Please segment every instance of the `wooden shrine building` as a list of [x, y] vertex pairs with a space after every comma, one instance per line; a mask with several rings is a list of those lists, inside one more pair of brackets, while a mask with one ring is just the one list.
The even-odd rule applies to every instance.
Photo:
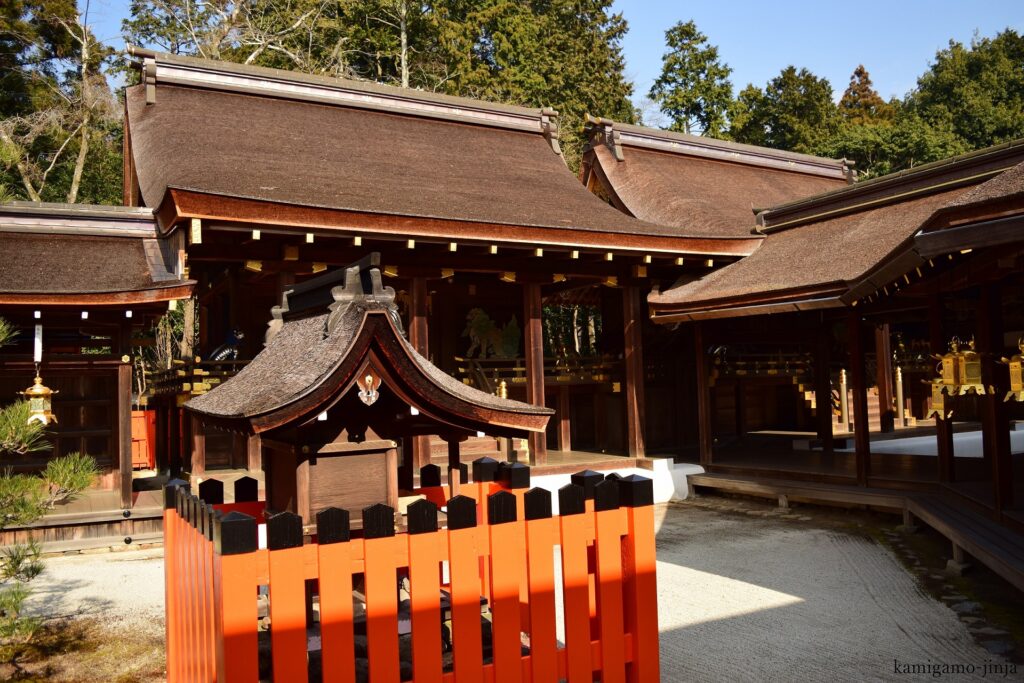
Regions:
[[[708, 259], [721, 265], [753, 252], [761, 237], [688, 235], [673, 227], [629, 217], [587, 191], [568, 170], [560, 153], [556, 112], [487, 103], [397, 88], [132, 50], [145, 81], [127, 90], [125, 203], [153, 208], [163, 235], [188, 235], [185, 251], [190, 277], [197, 279], [202, 358], [240, 330], [239, 359], [252, 359], [261, 347], [267, 312], [296, 281], [355, 261], [371, 250], [381, 253], [381, 270], [395, 297], [412, 346], [444, 372], [492, 395], [504, 387], [510, 397], [557, 409], [547, 433], [530, 436], [528, 451], [532, 464], [548, 463], [547, 452], [613, 454], [636, 458], [673, 450], [676, 403], [645, 401], [644, 376], [665, 376], [644, 357], [645, 340], [652, 332], [644, 301], [647, 291], [708, 270]], [[586, 334], [571, 335], [543, 321], [543, 310], [587, 318]], [[416, 441], [414, 459], [419, 467], [445, 444], [425, 437]], [[495, 452], [494, 440], [489, 437], [464, 446], [479, 455]], [[172, 461], [188, 470], [187, 437]], [[165, 410], [181, 411], [173, 401]]]
[[[0, 207], [0, 315], [19, 331], [12, 344], [0, 350], [0, 403], [7, 404], [30, 384], [35, 372], [33, 347], [35, 327], [42, 327], [42, 361], [39, 370], [47, 385], [60, 393], [53, 404], [57, 422], [47, 433], [55, 454], [77, 452], [94, 456], [101, 470], [100, 488], [118, 489], [121, 508], [132, 508], [132, 470], [131, 411], [141, 389], [133, 383], [131, 355], [133, 333], [149, 327], [166, 311], [169, 303], [192, 295], [194, 282], [184, 277], [183, 262], [173, 239], [160, 239], [152, 211], [134, 208], [13, 202]], [[44, 465], [48, 455], [35, 453], [4, 462], [18, 471], [34, 470]]]
[[397, 510], [399, 488], [412, 489], [413, 473], [409, 459], [402, 463], [404, 483], [399, 481], [399, 446], [417, 436], [441, 435], [448, 445], [450, 471], [460, 471], [460, 442], [485, 433], [504, 439], [542, 432], [553, 410], [495, 396], [454, 380], [417, 353], [405, 338], [392, 287], [383, 286], [378, 254], [374, 253], [355, 264], [289, 288], [274, 311], [264, 349], [233, 378], [185, 405], [205, 423], [260, 436], [269, 509], [293, 512], [310, 521], [326, 507], [344, 507], [357, 519], [363, 509], [381, 502]]

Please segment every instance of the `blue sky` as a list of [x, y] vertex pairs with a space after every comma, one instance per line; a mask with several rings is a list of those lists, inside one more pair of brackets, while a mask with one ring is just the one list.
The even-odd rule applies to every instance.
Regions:
[[[815, 2], [760, 2], [749, 0], [683, 2], [679, 1], [616, 0], [614, 6], [630, 23], [623, 45], [627, 63], [627, 76], [634, 82], [637, 101], [646, 93], [659, 73], [664, 46], [664, 31], [678, 21], [693, 19], [713, 44], [719, 45], [721, 58], [734, 69], [732, 80], [736, 91], [751, 82], [762, 86], [788, 64], [804, 67], [830, 80], [838, 98], [857, 64], [864, 63], [882, 97], [901, 96], [914, 87], [917, 77], [927, 68], [936, 51], [946, 46], [950, 38], [967, 43], [976, 32], [988, 37], [1008, 27], [1024, 32], [1024, 4], [1019, 0], [860, 0], [856, 3], [827, 0]], [[120, 20], [127, 14], [128, 0], [90, 0], [90, 22], [98, 36], [120, 49]]]

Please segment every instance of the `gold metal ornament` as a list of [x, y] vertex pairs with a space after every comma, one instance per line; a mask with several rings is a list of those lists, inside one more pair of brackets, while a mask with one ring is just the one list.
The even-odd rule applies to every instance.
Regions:
[[39, 422], [44, 426], [58, 422], [52, 411], [52, 396], [57, 393], [42, 383], [41, 376], [37, 373], [33, 385], [26, 389], [22, 394], [29, 401], [31, 414], [27, 423]]

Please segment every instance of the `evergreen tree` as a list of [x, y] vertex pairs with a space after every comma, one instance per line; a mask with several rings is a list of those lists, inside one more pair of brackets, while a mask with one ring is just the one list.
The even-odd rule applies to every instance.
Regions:
[[891, 120], [894, 114], [894, 106], [885, 102], [874, 88], [869, 74], [863, 65], [858, 65], [851, 77], [850, 82], [838, 105], [838, 111], [845, 121], [852, 124], [873, 124]]
[[806, 69], [789, 66], [769, 82], [763, 91], [751, 85], [741, 91], [731, 118], [729, 137], [739, 142], [809, 153], [837, 130], [839, 122], [836, 107], [832, 99], [832, 88], [826, 79], [819, 78]]
[[663, 66], [661, 74], [650, 90], [649, 96], [659, 103], [662, 112], [672, 120], [670, 130], [720, 137], [725, 129], [728, 111], [732, 101], [732, 85], [728, 78], [733, 69], [720, 61], [717, 47], [708, 43], [707, 36], [700, 32], [693, 21], [678, 23], [665, 33], [668, 51], [663, 56]]
[[924, 122], [941, 129], [950, 129], [971, 148], [977, 149], [1024, 136], [1024, 37], [1009, 28], [992, 38], [975, 38], [968, 47], [951, 40], [948, 49], [939, 51], [929, 70], [919, 78], [916, 90], [909, 95], [906, 103]]

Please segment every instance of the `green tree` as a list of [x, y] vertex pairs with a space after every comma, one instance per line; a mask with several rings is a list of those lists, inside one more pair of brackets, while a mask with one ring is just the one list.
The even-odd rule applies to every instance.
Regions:
[[[9, 68], [0, 76], [12, 89], [2, 91], [6, 97], [0, 97], [3, 117], [0, 121], [0, 184], [6, 193], [37, 201], [77, 201], [86, 175], [95, 171], [87, 168], [92, 157], [108, 155], [101, 148], [118, 136], [111, 131], [117, 128], [117, 104], [107, 84], [104, 69], [113, 52], [96, 40], [88, 26], [87, 17], [78, 14], [74, 3], [63, 0], [40, 0], [36, 2], [17, 2], [6, 6], [0, 29], [1, 48], [11, 51], [0, 56]], [[103, 179], [105, 184], [116, 186], [121, 182], [119, 169], [115, 177]]]
[[969, 148], [977, 149], [1024, 136], [1024, 37], [1010, 28], [991, 38], [974, 38], [969, 47], [951, 40], [948, 48], [938, 52], [930, 69], [918, 79], [917, 88], [907, 97], [906, 106], [916, 112], [925, 123], [940, 129], [948, 129], [965, 141]]
[[806, 69], [788, 66], [762, 90], [750, 84], [740, 93], [733, 110], [728, 136], [735, 141], [800, 152], [810, 153], [838, 129], [839, 121], [836, 106], [832, 99], [833, 90], [827, 80], [816, 76]]
[[856, 124], [872, 124], [889, 121], [893, 118], [895, 111], [895, 105], [886, 103], [874, 88], [868, 72], [863, 65], [858, 65], [851, 77], [850, 82], [838, 105], [838, 112], [847, 123]]
[[729, 79], [732, 69], [720, 60], [717, 47], [708, 43], [707, 36], [700, 32], [693, 21], [678, 23], [665, 33], [668, 50], [663, 56], [662, 72], [650, 90], [649, 96], [659, 104], [661, 111], [672, 120], [670, 130], [720, 137], [725, 130], [728, 112], [732, 102], [732, 85]]

